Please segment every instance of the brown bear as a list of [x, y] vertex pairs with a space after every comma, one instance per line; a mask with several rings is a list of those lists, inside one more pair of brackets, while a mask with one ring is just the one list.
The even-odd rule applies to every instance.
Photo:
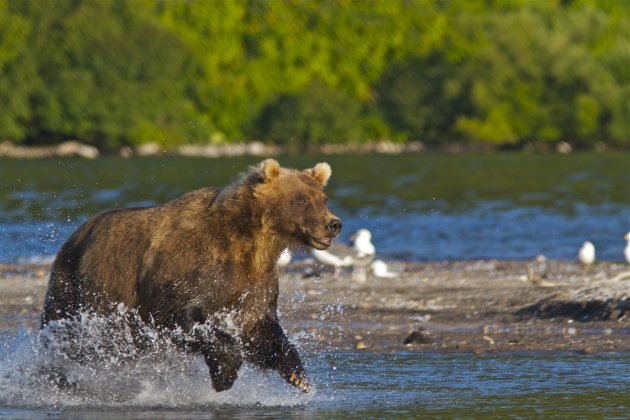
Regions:
[[[192, 337], [186, 344], [186, 349], [202, 354], [208, 366], [214, 389], [220, 391], [230, 389], [244, 360], [260, 368], [277, 370], [286, 381], [306, 392], [310, 389], [298, 352], [288, 339], [279, 323], [277, 305], [279, 289], [276, 262], [281, 252], [287, 247], [303, 246], [318, 249], [327, 249], [341, 231], [341, 221], [329, 211], [323, 190], [332, 172], [327, 162], [302, 171], [281, 167], [276, 160], [266, 159], [225, 189], [202, 189], [191, 192], [163, 205], [141, 208], [116, 209], [98, 214], [87, 221], [64, 243], [53, 264], [42, 316], [42, 328], [55, 320], [72, 319], [85, 310], [103, 313], [111, 310], [113, 304], [122, 303], [128, 308], [137, 310], [143, 320], [170, 329], [180, 328]], [[235, 329], [229, 331], [219, 326], [226, 313], [234, 314]], [[203, 333], [196, 333], [198, 325], [211, 326]]]

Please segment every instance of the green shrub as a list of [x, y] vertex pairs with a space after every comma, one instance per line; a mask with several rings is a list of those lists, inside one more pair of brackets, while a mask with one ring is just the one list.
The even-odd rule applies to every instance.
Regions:
[[441, 54], [432, 54], [426, 57], [410, 57], [393, 64], [384, 74], [376, 84], [377, 109], [398, 136], [408, 139], [419, 140], [432, 145], [451, 138], [451, 131], [457, 116], [466, 113], [471, 107], [465, 96], [463, 87], [453, 82], [457, 76], [455, 67]]
[[311, 84], [305, 89], [297, 93], [281, 95], [275, 100], [264, 107], [254, 122], [250, 130], [251, 137], [286, 146], [290, 149], [307, 150], [309, 146], [327, 143], [336, 143], [357, 142], [363, 138], [363, 127], [362, 104], [358, 101], [316, 82]]

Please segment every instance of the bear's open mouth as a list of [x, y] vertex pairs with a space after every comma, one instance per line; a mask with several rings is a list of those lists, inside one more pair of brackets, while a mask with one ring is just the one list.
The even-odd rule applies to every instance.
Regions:
[[317, 238], [313, 236], [311, 236], [311, 238], [316, 244], [324, 247], [324, 249], [330, 247], [334, 238], [332, 237], [327, 237]]

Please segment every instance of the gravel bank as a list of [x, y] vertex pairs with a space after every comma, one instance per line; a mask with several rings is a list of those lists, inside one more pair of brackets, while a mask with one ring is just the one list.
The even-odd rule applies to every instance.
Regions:
[[[291, 265], [282, 271], [280, 304], [281, 322], [301, 348], [317, 351], [333, 350], [463, 352], [481, 353], [535, 351], [559, 351], [589, 353], [630, 351], [630, 274], [628, 265], [613, 263], [599, 263], [587, 270], [572, 262], [558, 261], [537, 262], [488, 260], [415, 263], [392, 262], [390, 268], [401, 273], [397, 279], [378, 279], [370, 276], [363, 282], [357, 282], [348, 271], [336, 279], [326, 269], [315, 276], [304, 276], [309, 264], [302, 262]], [[7, 334], [20, 328], [37, 329], [50, 266], [36, 265], [6, 265], [0, 265], [0, 330]]]

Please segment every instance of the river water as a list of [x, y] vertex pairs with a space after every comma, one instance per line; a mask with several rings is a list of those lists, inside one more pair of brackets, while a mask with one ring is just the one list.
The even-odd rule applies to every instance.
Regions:
[[132, 361], [126, 360], [115, 352], [92, 364], [66, 367], [76, 382], [76, 389], [60, 389], [50, 384], [40, 369], [52, 360], [39, 343], [39, 332], [21, 332], [0, 346], [0, 418], [127, 418], [196, 419], [217, 417], [242, 418], [392, 418], [627, 418], [630, 407], [630, 354], [584, 355], [562, 354], [510, 354], [475, 356], [467, 354], [442, 355], [413, 352], [373, 353], [351, 353], [332, 350], [316, 354], [303, 352], [303, 358], [315, 391], [304, 395], [287, 385], [276, 374], [267, 374], [248, 367], [242, 368], [232, 390], [221, 393], [212, 391], [205, 364], [201, 358], [183, 354], [166, 345]]
[[[224, 393], [214, 393], [202, 359], [181, 353], [164, 343], [149, 354], [129, 361], [117, 353], [105, 355], [92, 366], [69, 366], [79, 386], [75, 389], [58, 389], [40, 371], [53, 357], [40, 343], [42, 331], [0, 331], [0, 418], [160, 418], [164, 419], [225, 417], [248, 418], [386, 418], [627, 418], [630, 407], [630, 354], [591, 355], [535, 353], [482, 355], [405, 352], [342, 352], [333, 348], [319, 353], [301, 352], [316, 392], [304, 395], [292, 389], [275, 375], [244, 367], [234, 388]], [[622, 260], [623, 234], [630, 230], [630, 155], [626, 153], [550, 155], [495, 154], [489, 155], [316, 156], [280, 157], [282, 165], [306, 168], [323, 159], [333, 166], [333, 177], [327, 188], [330, 208], [344, 220], [343, 241], [358, 228], [370, 228], [379, 257], [413, 261], [474, 258], [527, 259], [543, 254], [550, 258], [573, 259], [583, 240], [594, 242], [599, 260]], [[109, 208], [152, 205], [166, 201], [197, 187], [226, 185], [259, 158], [243, 157], [212, 159], [167, 157], [136, 159], [105, 158], [94, 161], [67, 159], [24, 161], [0, 159], [0, 262], [49, 261], [69, 234], [93, 213]], [[291, 338], [300, 348], [300, 336]], [[98, 334], [107, 337], [109, 329]]]
[[[630, 153], [578, 153], [567, 155], [490, 154], [486, 155], [430, 155], [290, 156], [278, 158], [283, 165], [304, 168], [324, 159], [332, 165], [333, 175], [328, 189], [330, 208], [344, 220], [343, 241], [359, 228], [369, 228], [381, 258], [416, 261], [431, 260], [492, 258], [503, 259], [529, 259], [541, 254], [553, 259], [574, 259], [582, 242], [589, 239], [596, 245], [598, 260], [619, 261], [623, 259], [624, 234], [630, 230]], [[224, 186], [260, 158], [236, 157], [215, 159], [166, 157], [133, 159], [108, 158], [91, 161], [72, 159], [53, 159], [32, 161], [0, 160], [0, 262], [35, 261], [51, 258], [68, 235], [92, 214], [110, 208], [159, 204], [194, 189], [206, 186]]]

